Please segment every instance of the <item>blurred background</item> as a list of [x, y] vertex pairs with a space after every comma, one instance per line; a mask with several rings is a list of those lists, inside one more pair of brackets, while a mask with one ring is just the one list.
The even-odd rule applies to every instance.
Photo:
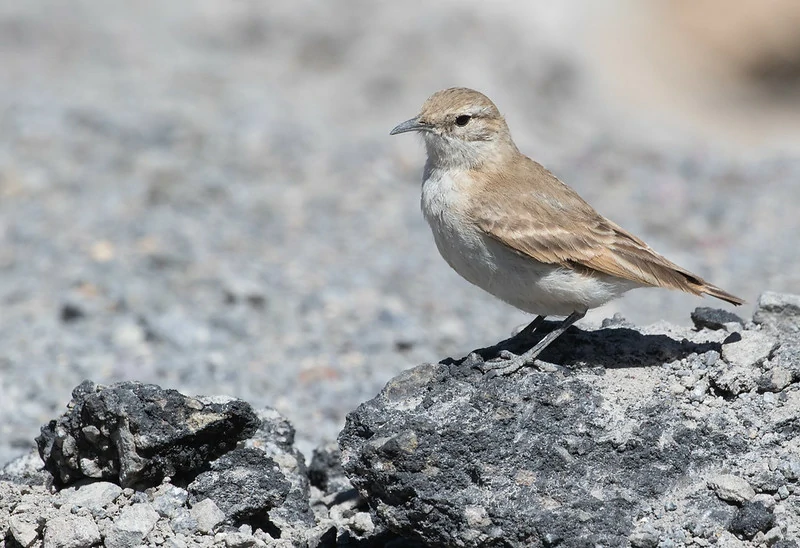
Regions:
[[[296, 0], [292, 2], [237, 0], [156, 1], [2, 0], [0, 4], [0, 463], [28, 450], [41, 424], [59, 414], [82, 379], [105, 383], [128, 379], [152, 382], [190, 394], [227, 394], [275, 408], [293, 420], [303, 452], [337, 435], [346, 414], [405, 368], [493, 344], [530, 319], [464, 282], [440, 259], [418, 207], [424, 150], [417, 138], [387, 136], [393, 125], [414, 115], [428, 95], [446, 86], [468, 86], [487, 93], [505, 114], [520, 149], [554, 171], [604, 214], [638, 235], [666, 256], [752, 303], [736, 311], [748, 318], [761, 291], [800, 292], [800, 214], [800, 4], [793, 0], [613, 1], [465, 1]], [[588, 325], [619, 312], [640, 325], [664, 319], [687, 325], [692, 308], [723, 304], [663, 290], [638, 291], [587, 316]]]

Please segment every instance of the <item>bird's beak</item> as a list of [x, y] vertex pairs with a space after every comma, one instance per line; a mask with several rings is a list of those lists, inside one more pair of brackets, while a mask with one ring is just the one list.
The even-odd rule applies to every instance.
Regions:
[[394, 128], [390, 131], [390, 135], [396, 135], [402, 133], [414, 131], [428, 131], [431, 129], [429, 125], [420, 121], [418, 116], [411, 119], [401, 123]]

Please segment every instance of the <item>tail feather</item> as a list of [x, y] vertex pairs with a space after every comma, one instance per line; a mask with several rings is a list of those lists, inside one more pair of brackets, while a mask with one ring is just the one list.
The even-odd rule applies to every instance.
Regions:
[[706, 283], [700, 290], [700, 292], [720, 299], [737, 306], [744, 304], [744, 300], [713, 285]]

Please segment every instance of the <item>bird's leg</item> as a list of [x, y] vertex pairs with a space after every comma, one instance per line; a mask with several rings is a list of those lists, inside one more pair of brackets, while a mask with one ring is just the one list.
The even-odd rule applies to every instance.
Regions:
[[518, 339], [523, 340], [528, 339], [545, 320], [545, 315], [539, 315], [524, 328], [511, 339]]
[[501, 367], [495, 367], [491, 368], [492, 376], [505, 375], [513, 374], [522, 367], [532, 364], [541, 352], [577, 321], [585, 316], [586, 311], [575, 311], [565, 318], [557, 328], [547, 334], [534, 346], [523, 354], [517, 356], [505, 351], [500, 352], [501, 357], [508, 359], [511, 362]]

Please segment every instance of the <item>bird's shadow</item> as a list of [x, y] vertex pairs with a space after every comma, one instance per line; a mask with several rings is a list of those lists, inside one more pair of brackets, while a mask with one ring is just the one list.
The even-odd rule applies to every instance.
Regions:
[[[643, 334], [633, 329], [623, 326], [606, 327], [589, 331], [572, 326], [541, 353], [537, 360], [569, 368], [628, 368], [660, 366], [686, 357], [694, 353], [699, 355], [713, 350], [721, 353], [722, 343], [713, 341], [697, 343], [686, 339], [678, 340], [662, 334]], [[446, 365], [461, 365], [468, 361], [474, 366], [474, 355], [484, 362], [492, 361], [503, 362], [499, 352], [506, 350], [516, 354], [522, 353], [529, 349], [545, 335], [559, 325], [559, 322], [544, 322], [531, 337], [515, 336], [488, 347], [474, 350], [469, 356], [456, 360], [449, 358], [440, 362]]]

